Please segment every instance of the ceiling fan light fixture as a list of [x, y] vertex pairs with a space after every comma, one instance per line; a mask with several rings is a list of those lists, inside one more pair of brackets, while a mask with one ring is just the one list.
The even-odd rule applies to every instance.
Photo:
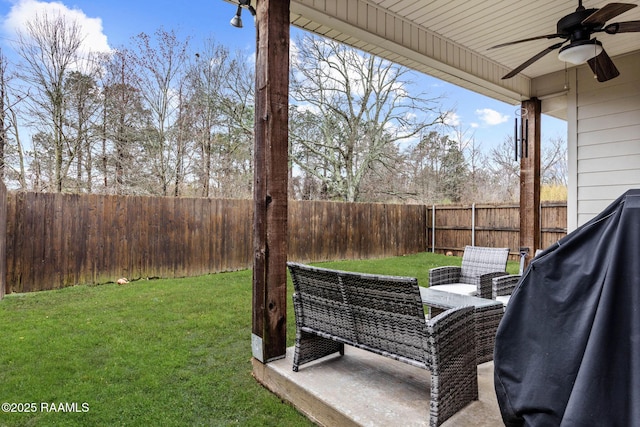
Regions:
[[596, 39], [586, 40], [574, 42], [560, 49], [558, 56], [559, 60], [577, 65], [585, 63], [590, 59], [599, 55], [603, 50], [602, 44]]

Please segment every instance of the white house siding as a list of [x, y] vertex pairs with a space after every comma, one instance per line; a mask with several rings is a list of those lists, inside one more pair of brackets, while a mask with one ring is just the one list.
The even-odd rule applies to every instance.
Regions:
[[574, 229], [592, 218], [628, 189], [640, 187], [640, 51], [632, 55], [615, 58], [614, 62], [622, 75], [605, 83], [598, 83], [589, 67], [583, 66], [571, 73], [572, 87], [568, 108], [569, 124], [573, 115], [576, 119], [575, 125], [569, 125], [569, 163], [571, 187], [569, 193], [569, 230]]

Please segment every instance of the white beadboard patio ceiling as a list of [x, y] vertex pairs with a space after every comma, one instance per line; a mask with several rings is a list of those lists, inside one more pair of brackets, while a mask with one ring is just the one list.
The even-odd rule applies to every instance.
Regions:
[[[514, 104], [534, 96], [545, 96], [544, 89], [551, 93], [554, 89], [553, 84], [542, 90], [534, 81], [549, 78], [555, 73], [564, 79], [565, 63], [558, 59], [558, 50], [553, 51], [511, 79], [502, 81], [501, 77], [534, 55], [563, 39], [543, 39], [492, 50], [488, 48], [501, 43], [555, 33], [558, 19], [575, 11], [578, 5], [578, 0], [398, 0], [291, 0], [291, 24], [309, 31], [329, 37], [465, 88]], [[611, 58], [640, 50], [640, 33], [621, 33], [613, 35], [598, 33], [593, 36], [600, 40]], [[607, 23], [640, 20], [640, 6], [608, 21]], [[600, 8], [609, 2], [605, 0], [583, 0], [584, 8]], [[638, 4], [639, 0], [625, 0], [624, 3]]]

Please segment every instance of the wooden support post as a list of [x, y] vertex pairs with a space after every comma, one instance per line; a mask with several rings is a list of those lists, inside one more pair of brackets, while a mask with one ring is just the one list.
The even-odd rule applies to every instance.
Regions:
[[287, 226], [288, 207], [287, 202], [288, 176], [288, 96], [290, 9], [290, 0], [258, 0], [256, 24], [257, 51], [256, 64], [254, 180], [254, 232], [252, 354], [258, 360], [263, 363], [284, 357], [286, 352], [286, 294]]
[[527, 139], [522, 148], [520, 179], [520, 246], [528, 248], [529, 252], [525, 265], [530, 261], [536, 249], [540, 249], [540, 160], [541, 102], [537, 98], [533, 98], [522, 103], [522, 126], [527, 126], [522, 130], [522, 135], [526, 135]]

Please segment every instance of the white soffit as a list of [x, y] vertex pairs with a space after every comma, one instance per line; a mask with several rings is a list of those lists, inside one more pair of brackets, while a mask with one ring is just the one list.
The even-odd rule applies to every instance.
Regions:
[[[291, 0], [291, 23], [300, 28], [329, 37], [457, 85], [512, 104], [518, 103], [533, 96], [546, 95], [532, 92], [532, 79], [565, 69], [565, 64], [557, 59], [557, 50], [550, 53], [513, 78], [502, 81], [501, 76], [560, 39], [543, 39], [492, 50], [488, 47], [505, 42], [555, 33], [558, 19], [576, 10], [578, 1], [537, 0], [506, 0], [498, 1], [450, 0]], [[640, 49], [640, 33], [631, 33], [611, 35], [600, 33], [598, 37], [611, 57]], [[640, 20], [640, 6], [609, 21], [614, 22]], [[607, 1], [583, 0], [585, 8], [601, 8]]]

